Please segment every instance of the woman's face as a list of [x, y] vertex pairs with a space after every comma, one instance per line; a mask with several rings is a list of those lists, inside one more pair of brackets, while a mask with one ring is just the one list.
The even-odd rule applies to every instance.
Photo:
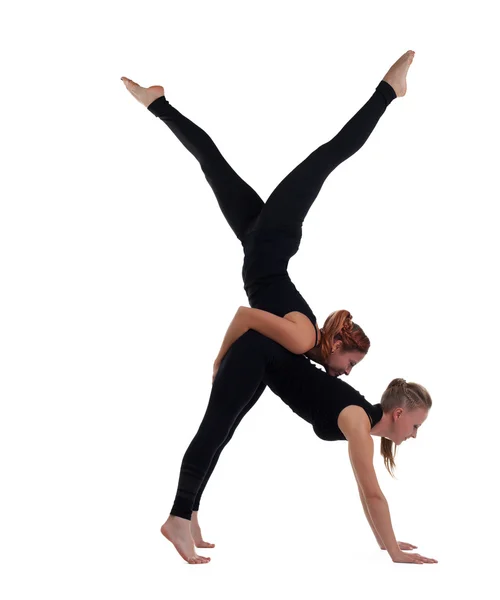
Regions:
[[361, 361], [365, 356], [365, 354], [357, 350], [347, 351], [343, 351], [340, 345], [330, 354], [325, 366], [328, 374], [335, 377], [342, 375], [349, 375], [353, 367]]
[[398, 445], [410, 438], [416, 438], [418, 429], [426, 419], [428, 415], [428, 409], [422, 408], [418, 408], [410, 411], [399, 408], [395, 408], [391, 416], [392, 418], [392, 430], [389, 438], [397, 445]]

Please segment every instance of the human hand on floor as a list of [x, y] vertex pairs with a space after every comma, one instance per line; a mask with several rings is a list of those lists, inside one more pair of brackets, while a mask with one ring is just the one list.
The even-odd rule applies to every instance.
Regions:
[[439, 562], [436, 559], [424, 557], [424, 556], [414, 553], [407, 553], [400, 551], [395, 555], [391, 557], [393, 562], [400, 563], [406, 563], [423, 564], [427, 563], [430, 564]]
[[[403, 542], [399, 542], [399, 541], [397, 542], [400, 549], [401, 550], [412, 550], [417, 548], [418, 547], [409, 543]], [[386, 548], [382, 545], [380, 545], [380, 549], [382, 550], [386, 550]]]

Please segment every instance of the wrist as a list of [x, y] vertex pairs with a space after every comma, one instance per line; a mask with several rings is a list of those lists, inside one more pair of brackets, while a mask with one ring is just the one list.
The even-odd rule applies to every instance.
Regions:
[[398, 557], [401, 553], [401, 550], [398, 548], [397, 550], [389, 551], [388, 552], [389, 555], [392, 560], [393, 560]]

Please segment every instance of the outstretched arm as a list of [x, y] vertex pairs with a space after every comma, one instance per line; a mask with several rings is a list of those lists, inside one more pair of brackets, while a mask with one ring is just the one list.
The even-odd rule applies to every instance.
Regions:
[[291, 352], [297, 354], [302, 354], [314, 346], [316, 333], [309, 319], [304, 315], [295, 315], [293, 321], [286, 317], [279, 317], [267, 311], [246, 307], [239, 307], [226, 333], [214, 365], [218, 365], [233, 343], [249, 329], [253, 329], [278, 343]]
[[428, 558], [415, 553], [408, 553], [401, 551], [416, 548], [411, 544], [397, 542], [393, 531], [388, 504], [378, 484], [373, 464], [374, 445], [370, 432], [370, 423], [364, 410], [357, 406], [348, 406], [339, 414], [338, 425], [348, 441], [349, 455], [358, 487], [365, 514], [380, 547], [387, 550], [393, 562], [408, 563], [436, 563], [435, 559]]
[[376, 528], [372, 518], [369, 511], [367, 503], [361, 488], [358, 481], [358, 491], [365, 515], [371, 528], [374, 535], [380, 548], [385, 548], [384, 544]]
[[[369, 523], [380, 546], [385, 547], [393, 560], [398, 556], [401, 552], [392, 527], [388, 503], [379, 486], [373, 465], [374, 445], [371, 435], [361, 427], [348, 430], [348, 449], [352, 467], [358, 484], [363, 505]], [[355, 407], [362, 411], [362, 407]]]

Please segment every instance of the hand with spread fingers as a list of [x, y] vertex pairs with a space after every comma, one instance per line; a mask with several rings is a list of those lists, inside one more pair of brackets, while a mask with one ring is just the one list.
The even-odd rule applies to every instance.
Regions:
[[433, 563], [437, 563], [438, 561], [434, 559], [425, 557], [419, 554], [413, 553], [407, 553], [400, 551], [399, 553], [391, 557], [393, 561], [397, 563], [408, 563], [421, 564], [428, 563], [432, 564]]

